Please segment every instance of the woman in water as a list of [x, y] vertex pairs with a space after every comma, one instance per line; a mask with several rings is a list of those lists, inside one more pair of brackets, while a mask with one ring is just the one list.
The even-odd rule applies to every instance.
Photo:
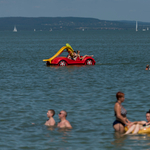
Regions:
[[128, 120], [126, 116], [127, 114], [127, 112], [125, 108], [121, 105], [125, 98], [124, 97], [124, 93], [120, 92], [117, 92], [116, 97], [117, 98], [117, 102], [115, 103], [114, 110], [116, 118], [116, 119], [113, 124], [113, 126], [116, 132], [124, 133], [125, 131], [124, 129], [125, 125], [130, 126], [133, 124], [133, 123]]
[[146, 111], [146, 116], [147, 122], [145, 121], [138, 121], [134, 122], [133, 121], [134, 125], [132, 125], [129, 129], [125, 134], [125, 135], [131, 133], [133, 130], [133, 134], [137, 134], [139, 130], [144, 128], [145, 127], [150, 127], [150, 109], [147, 113]]

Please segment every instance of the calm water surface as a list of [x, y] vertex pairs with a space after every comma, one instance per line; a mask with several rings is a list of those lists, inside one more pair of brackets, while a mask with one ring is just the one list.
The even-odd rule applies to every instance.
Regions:
[[[0, 149], [7, 150], [7, 149], [16, 150], [29, 150], [33, 149], [40, 150], [45, 150], [52, 149], [56, 150], [93, 149], [122, 149], [126, 150], [135, 149], [150, 149], [150, 135], [138, 135], [121, 137], [114, 132], [112, 125], [114, 118], [113, 106], [116, 100], [115, 96], [116, 92], [121, 91], [125, 93], [125, 101], [123, 105], [128, 110], [128, 118], [132, 121], [141, 120], [145, 120], [145, 112], [150, 109], [150, 79], [150, 71], [145, 71], [146, 64], [150, 63], [150, 32], [120, 31], [77, 31], [29, 32], [20, 32], [15, 33], [11, 32], [0, 32], [0, 100], [1, 104], [0, 111]], [[88, 54], [93, 55], [96, 62], [96, 66], [78, 66], [56, 67], [55, 66], [47, 67], [42, 60], [49, 58], [55, 54], [66, 43], [70, 44], [74, 50], [80, 50], [82, 55]], [[56, 128], [49, 128], [43, 125], [47, 119], [47, 109], [53, 109], [57, 112], [54, 118], [58, 123], [58, 114], [60, 110], [66, 110], [68, 113], [68, 119], [73, 127], [73, 129], [69, 131], [60, 130]]]

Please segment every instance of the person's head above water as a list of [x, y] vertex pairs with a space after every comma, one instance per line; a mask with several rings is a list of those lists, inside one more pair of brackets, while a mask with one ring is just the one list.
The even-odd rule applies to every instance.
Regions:
[[61, 111], [60, 111], [59, 115], [58, 113], [60, 120], [62, 118], [66, 118], [67, 116], [67, 112], [63, 110]]
[[148, 65], [147, 63], [146, 68], [149, 68], [149, 64]]
[[150, 110], [146, 112], [146, 118], [149, 123], [150, 121]]
[[53, 117], [55, 115], [55, 111], [53, 109], [49, 109], [51, 110], [48, 110], [47, 115], [48, 118]]
[[116, 96], [117, 100], [118, 100], [123, 97], [124, 97], [125, 94], [119, 91], [119, 92], [116, 93]]

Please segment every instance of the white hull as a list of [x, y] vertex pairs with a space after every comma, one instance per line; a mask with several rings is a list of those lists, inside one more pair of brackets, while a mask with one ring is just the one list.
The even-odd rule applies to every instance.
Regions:
[[136, 20], [136, 31], [138, 31], [138, 24]]
[[13, 32], [17, 32], [17, 29], [15, 25], [14, 28]]

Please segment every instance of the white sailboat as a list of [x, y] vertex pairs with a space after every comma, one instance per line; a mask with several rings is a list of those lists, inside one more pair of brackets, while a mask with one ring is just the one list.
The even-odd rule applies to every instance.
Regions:
[[13, 32], [17, 32], [17, 29], [15, 25], [14, 28]]
[[136, 31], [138, 31], [138, 22], [136, 20]]

